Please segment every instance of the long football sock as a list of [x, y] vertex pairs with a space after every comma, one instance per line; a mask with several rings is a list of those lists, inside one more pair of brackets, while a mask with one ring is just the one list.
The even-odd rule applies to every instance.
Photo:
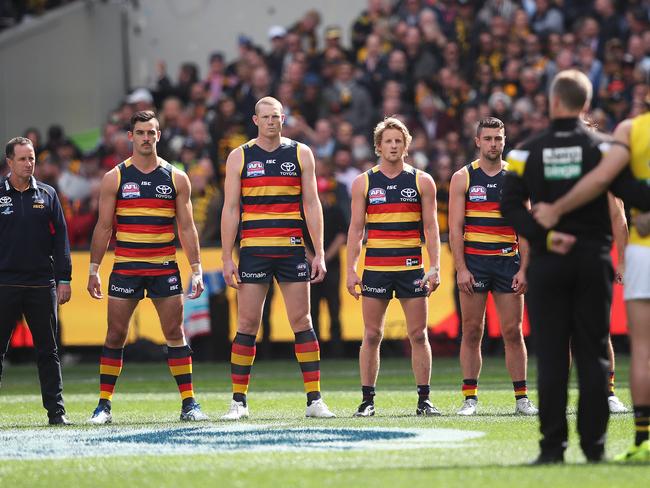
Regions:
[[611, 396], [615, 396], [615, 372], [610, 370], [609, 375], [609, 385], [608, 383], [609, 391], [608, 396], [611, 397]]
[[368, 402], [369, 403], [374, 403], [375, 391], [375, 386], [362, 386], [362, 402], [364, 403]]
[[308, 330], [299, 332], [295, 334], [295, 354], [300, 366], [302, 372], [305, 392], [307, 395], [307, 405], [310, 405], [312, 402], [321, 398], [320, 387], [320, 352], [318, 340], [313, 328]]
[[635, 432], [635, 445], [639, 446], [645, 441], [649, 439], [650, 431], [650, 406], [639, 406], [635, 405], [634, 408]]
[[116, 383], [118, 378], [121, 373], [123, 365], [123, 348], [115, 349], [104, 346], [102, 350], [100, 361], [100, 396], [99, 405], [107, 405], [110, 407]]
[[512, 383], [514, 391], [515, 399], [518, 400], [522, 398], [527, 398], [527, 383], [526, 379], [521, 381], [516, 381]]
[[246, 397], [250, 381], [250, 376], [256, 353], [256, 336], [241, 333], [237, 332], [232, 344], [231, 359], [231, 376], [232, 382], [233, 400], [243, 403], [246, 407]]
[[184, 407], [195, 402], [192, 379], [192, 359], [191, 357], [192, 351], [189, 345], [179, 346], [181, 347], [168, 346], [168, 363], [171, 373], [176, 381], [181, 396], [183, 408]]
[[462, 390], [463, 395], [465, 400], [472, 399], [477, 400], [478, 384], [478, 379], [463, 379]]
[[425, 401], [425, 400], [429, 400], [430, 394], [430, 385], [426, 384], [428, 385], [417, 385], [418, 401], [418, 403], [421, 403]]

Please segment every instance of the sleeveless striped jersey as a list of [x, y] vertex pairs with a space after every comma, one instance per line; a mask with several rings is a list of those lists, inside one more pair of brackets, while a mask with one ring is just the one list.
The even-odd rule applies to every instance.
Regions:
[[253, 140], [242, 146], [243, 160], [241, 175], [242, 212], [241, 221], [241, 247], [256, 255], [272, 257], [284, 257], [304, 252], [304, 244], [303, 231], [304, 223], [301, 213], [302, 188], [301, 179], [302, 166], [299, 157], [299, 146], [297, 142], [287, 138], [282, 138], [280, 146], [272, 152], [268, 152], [259, 147]]
[[176, 258], [174, 222], [176, 211], [176, 191], [172, 166], [160, 158], [158, 167], [149, 173], [143, 173], [136, 168], [130, 158], [118, 165], [119, 182], [116, 205], [117, 231], [116, 235], [115, 260], [113, 272], [124, 275], [152, 276], [172, 274], [177, 270]]
[[500, 212], [500, 201], [506, 170], [506, 163], [502, 161], [502, 170], [494, 176], [488, 176], [480, 167], [477, 159], [466, 166], [467, 172], [465, 207], [464, 238], [465, 244], [464, 253], [469, 254], [491, 256], [515, 256], [518, 251], [518, 239], [514, 229], [506, 223]]
[[397, 176], [391, 179], [386, 176], [375, 166], [366, 172], [366, 225], [368, 232], [364, 265], [364, 270], [375, 271], [404, 271], [423, 267], [422, 256], [421, 222], [422, 218], [421, 198], [417, 170], [409, 165], [404, 165], [403, 171]]
[[[633, 175], [636, 179], [644, 181], [650, 185], [650, 112], [638, 116], [633, 119], [630, 137], [630, 149], [631, 153], [630, 160], [630, 165]], [[641, 237], [633, 224], [630, 228], [629, 244], [641, 245], [650, 247], [650, 236], [645, 237]], [[636, 215], [638, 211], [632, 208], [632, 215]]]

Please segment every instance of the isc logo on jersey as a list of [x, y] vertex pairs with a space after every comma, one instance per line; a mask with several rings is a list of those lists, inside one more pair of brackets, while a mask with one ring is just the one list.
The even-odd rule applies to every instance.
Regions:
[[140, 197], [140, 188], [138, 184], [133, 182], [129, 182], [122, 185], [122, 197], [126, 199], [131, 198], [136, 198]]
[[247, 164], [247, 177], [264, 176], [265, 172], [263, 163], [259, 161], [252, 161]]
[[368, 192], [369, 204], [377, 204], [386, 203], [386, 191], [382, 188], [373, 188]]
[[469, 190], [469, 201], [474, 202], [487, 201], [487, 189], [482, 186], [472, 186]]

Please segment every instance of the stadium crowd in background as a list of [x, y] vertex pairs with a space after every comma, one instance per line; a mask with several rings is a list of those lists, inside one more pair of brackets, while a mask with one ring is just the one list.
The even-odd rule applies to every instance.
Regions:
[[620, 120], [642, 112], [650, 66], [650, 5], [647, 1], [579, 0], [484, 0], [371, 0], [350, 26], [351, 44], [344, 46], [342, 26], [325, 26], [323, 40], [318, 34], [321, 21], [319, 12], [310, 10], [293, 24], [269, 26], [269, 50], [256, 45], [245, 35], [239, 36], [237, 57], [229, 59], [216, 50], [202, 67], [193, 62], [182, 63], [177, 73], [168, 73], [164, 60], [156, 64], [156, 86], [135, 89], [108, 115], [95, 149], [82, 154], [60, 127], [51, 126], [45, 138], [32, 128], [24, 131], [37, 148], [37, 177], [58, 189], [67, 219], [72, 247], [87, 247], [96, 218], [99, 182], [103, 174], [132, 153], [126, 133], [130, 116], [137, 110], [152, 109], [159, 111], [162, 134], [159, 149], [160, 156], [188, 172], [191, 181], [195, 220], [202, 244], [220, 244], [220, 231], [215, 218], [222, 206], [225, 159], [231, 150], [256, 135], [250, 116], [258, 99], [269, 94], [281, 100], [288, 116], [282, 134], [313, 147], [323, 188], [328, 188], [345, 215], [349, 218], [349, 192], [353, 178], [374, 164], [371, 128], [386, 115], [394, 115], [405, 122], [414, 136], [407, 162], [432, 174], [438, 187], [439, 215], [442, 238], [446, 235], [447, 188], [451, 174], [476, 156], [473, 140], [477, 121], [489, 115], [503, 119], [508, 135], [505, 153], [529, 135], [548, 127], [547, 87], [556, 72], [571, 67], [584, 71], [596, 87], [590, 117], [601, 130], [611, 131]]

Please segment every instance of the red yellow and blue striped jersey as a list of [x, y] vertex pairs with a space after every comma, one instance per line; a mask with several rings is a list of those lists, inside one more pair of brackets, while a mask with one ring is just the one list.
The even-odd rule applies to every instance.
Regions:
[[125, 275], [151, 276], [173, 274], [177, 269], [176, 258], [174, 221], [176, 214], [176, 190], [172, 165], [159, 158], [159, 165], [150, 173], [143, 173], [136, 168], [130, 158], [118, 165], [118, 189], [116, 203], [116, 217], [117, 221], [114, 272]]
[[[630, 167], [633, 175], [636, 179], [644, 181], [650, 185], [650, 112], [634, 117], [632, 124], [630, 135]], [[642, 237], [639, 234], [635, 226], [631, 226], [630, 231], [629, 244], [641, 245], [650, 247], [650, 236]], [[636, 209], [631, 209], [632, 216], [640, 212]]]
[[422, 232], [421, 227], [422, 215], [421, 196], [417, 174], [418, 170], [405, 164], [402, 172], [394, 178], [389, 178], [380, 171], [377, 165], [366, 172], [366, 227], [368, 231], [364, 264], [364, 269], [371, 271], [402, 271], [422, 268]]
[[252, 140], [240, 147], [243, 154], [243, 161], [241, 171], [241, 189], [242, 205], [240, 246], [252, 254], [271, 257], [282, 257], [304, 252], [304, 239], [303, 235], [304, 221], [301, 213], [302, 185], [301, 179], [302, 167], [299, 155], [299, 143], [287, 138], [282, 138], [280, 146], [271, 152], [262, 149]]
[[513, 227], [507, 224], [500, 211], [500, 203], [507, 163], [502, 162], [502, 170], [494, 176], [489, 176], [480, 168], [478, 160], [466, 165], [467, 174], [466, 193], [465, 191], [464, 251], [467, 254], [491, 256], [515, 256], [518, 251], [518, 237]]

